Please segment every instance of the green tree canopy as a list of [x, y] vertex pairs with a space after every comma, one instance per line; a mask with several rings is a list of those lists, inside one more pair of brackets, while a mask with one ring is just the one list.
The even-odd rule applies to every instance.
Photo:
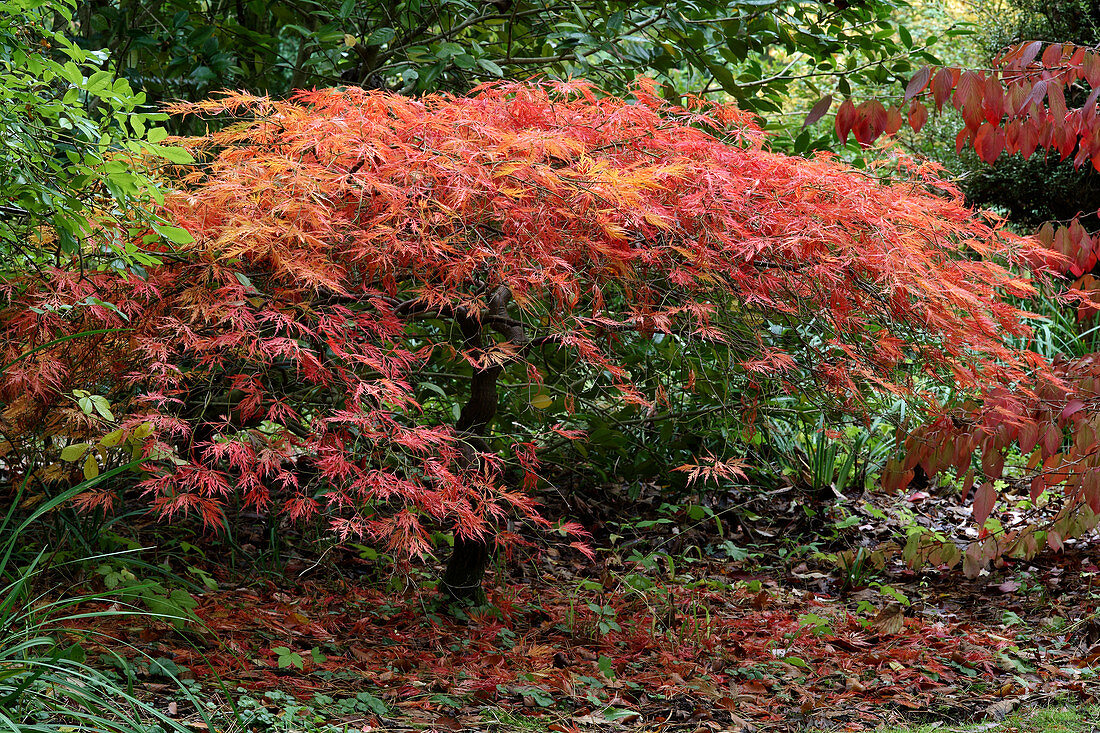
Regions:
[[584, 2], [553, 0], [411, 0], [365, 3], [352, 0], [163, 0], [139, 3], [128, 0], [97, 0], [82, 7], [79, 30], [83, 43], [110, 48], [114, 63], [133, 84], [158, 98], [198, 100], [214, 89], [237, 88], [283, 96], [293, 89], [351, 84], [411, 93], [444, 90], [465, 91], [483, 81], [504, 77], [523, 79], [536, 75], [585, 77], [609, 89], [624, 89], [640, 74], [659, 79], [669, 95], [685, 91], [725, 92], [753, 112], [778, 112], [793, 83], [823, 84], [818, 96], [837, 87], [846, 95], [851, 85], [891, 82], [910, 72], [910, 62], [928, 60], [925, 48], [893, 20], [894, 2], [832, 3], [815, 0], [663, 1], [592, 0]]

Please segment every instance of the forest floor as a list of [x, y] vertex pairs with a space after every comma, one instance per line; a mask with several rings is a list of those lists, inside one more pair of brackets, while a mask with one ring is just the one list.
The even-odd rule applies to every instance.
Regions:
[[[968, 581], [957, 568], [914, 572], [893, 555], [854, 576], [834, 563], [845, 531], [785, 532], [783, 517], [806, 517], [797, 500], [783, 496], [768, 516], [747, 510], [724, 524], [712, 519], [733, 513], [623, 496], [638, 512], [594, 518], [595, 561], [575, 551], [537, 545], [495, 565], [487, 581], [489, 604], [476, 608], [445, 604], [434, 589], [438, 567], [388, 572], [376, 553], [367, 547], [308, 549], [300, 541], [267, 572], [232, 570], [192, 549], [191, 572], [206, 579], [204, 591], [193, 591], [195, 622], [180, 628], [150, 615], [86, 620], [105, 635], [80, 637], [88, 657], [113, 666], [196, 730], [426, 730], [651, 731], [858, 730], [897, 725], [978, 723], [981, 731], [1025, 708], [1066, 703], [1083, 708], [1100, 703], [1100, 548], [1087, 542], [1067, 542], [1063, 552], [995, 567]], [[907, 510], [941, 521], [958, 502], [923, 496]], [[871, 531], [846, 520], [840, 523], [866, 540]], [[807, 545], [791, 536], [816, 536]]]

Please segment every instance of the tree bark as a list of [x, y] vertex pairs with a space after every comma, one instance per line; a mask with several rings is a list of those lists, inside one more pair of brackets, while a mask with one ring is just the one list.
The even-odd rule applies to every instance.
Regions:
[[[469, 463], [478, 460], [477, 456], [490, 450], [489, 429], [498, 409], [497, 380], [504, 367], [496, 364], [487, 368], [475, 369], [471, 381], [470, 395], [458, 418], [456, 429], [465, 442], [464, 452]], [[452, 598], [482, 603], [486, 600], [482, 584], [491, 554], [490, 537], [463, 537], [456, 534], [452, 553], [441, 582], [442, 591]], [[508, 288], [500, 287], [492, 295], [485, 311], [475, 316], [459, 310], [455, 315], [467, 347], [477, 355], [485, 346], [485, 327], [490, 327], [502, 334], [510, 342], [522, 347], [527, 341], [522, 325], [508, 318], [507, 307], [512, 297]]]
[[448, 596], [457, 600], [470, 601], [478, 605], [485, 604], [486, 598], [483, 581], [490, 557], [489, 541], [485, 538], [469, 539], [456, 535], [453, 550], [441, 582], [442, 591]]

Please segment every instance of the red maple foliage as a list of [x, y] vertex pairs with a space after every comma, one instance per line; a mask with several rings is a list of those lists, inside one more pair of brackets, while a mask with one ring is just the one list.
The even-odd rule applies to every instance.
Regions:
[[[965, 69], [957, 67], [923, 67], [908, 81], [902, 102], [887, 107], [875, 99], [857, 104], [849, 98], [839, 106], [834, 122], [837, 135], [845, 142], [851, 133], [861, 145], [869, 145], [883, 135], [894, 135], [905, 123], [918, 132], [928, 120], [929, 106], [940, 113], [948, 103], [960, 113], [963, 125], [956, 135], [957, 152], [970, 145], [981, 160], [993, 165], [1001, 155], [1018, 154], [1027, 159], [1037, 152], [1055, 155], [1077, 167], [1088, 164], [1100, 171], [1100, 49], [1065, 43], [1030, 41], [1008, 46], [987, 69]], [[1037, 233], [1042, 241], [1065, 257], [1061, 267], [1079, 277], [1096, 266], [1095, 241], [1076, 218], [1068, 222], [1047, 224]], [[808, 121], [822, 118], [829, 106], [822, 103], [809, 114]], [[1066, 100], [1084, 100], [1077, 107]]]
[[[500, 454], [491, 449], [498, 377], [504, 369], [541, 381], [535, 350], [556, 349], [605, 373], [615, 398], [647, 406], [662, 396], [639, 392], [615, 354], [623, 333], [664, 334], [725, 349], [748, 423], [761, 397], [786, 391], [856, 412], [883, 391], [935, 409], [930, 387], [947, 381], [974, 393], [997, 385], [1058, 383], [1041, 358], [1012, 344], [1029, 333], [1024, 313], [1004, 298], [1032, 294], [1031, 282], [1010, 267], [1041, 267], [1058, 259], [1038, 242], [1006, 231], [998, 219], [969, 210], [934, 166], [896, 157], [881, 178], [822, 156], [807, 160], [768, 152], [763, 133], [735, 108], [697, 101], [682, 109], [659, 100], [644, 82], [629, 100], [606, 96], [583, 82], [489, 85], [466, 97], [433, 96], [417, 100], [355, 89], [303, 92], [286, 102], [239, 94], [172, 108], [173, 114], [226, 115], [231, 123], [205, 137], [181, 141], [202, 163], [180, 175], [164, 213], [195, 237], [144, 276], [113, 271], [33, 273], [4, 285], [1, 320], [5, 363], [39, 348], [3, 373], [4, 433], [21, 460], [10, 465], [39, 480], [71, 477], [66, 461], [92, 469], [140, 458], [140, 489], [164, 517], [195, 511], [214, 523], [231, 501], [300, 518], [324, 512], [340, 537], [366, 536], [404, 553], [426, 553], [432, 526], [453, 526], [461, 537], [480, 538], [503, 517], [517, 515], [546, 526], [529, 495], [507, 478], [513, 465], [534, 482], [539, 468], [535, 450], [551, 429], [528, 436]], [[456, 359], [469, 367], [470, 398], [453, 426], [417, 401], [416, 386], [437, 359]], [[83, 506], [110, 506], [118, 485], [86, 493]], [[109, 417], [73, 396], [77, 388], [112, 405]], [[42, 347], [59, 337], [116, 328]]]
[[[979, 541], [967, 550], [968, 571], [975, 572], [990, 559], [1008, 553], [1030, 556], [1045, 545], [1059, 551], [1065, 539], [1094, 529], [1100, 521], [1100, 367], [1097, 353], [1054, 360], [1053, 369], [1058, 379], [1027, 390], [1009, 382], [984, 394], [979, 401], [918, 427], [909, 437], [904, 457], [888, 464], [884, 477], [886, 488], [900, 489], [910, 482], [918, 465], [929, 477], [953, 467], [968, 488], [974, 485], [974, 517], [981, 530]], [[940, 111], [949, 103], [961, 114], [963, 125], [956, 137], [957, 151], [969, 144], [983, 161], [993, 165], [1001, 155], [1018, 154], [1025, 159], [1041, 151], [1079, 167], [1088, 164], [1100, 171], [1100, 49], [1061, 43], [1030, 41], [1007, 47], [988, 70], [922, 67], [908, 83], [904, 97], [909, 125], [918, 132], [928, 117], [927, 104]], [[1097, 265], [1097, 238], [1076, 217], [1066, 222], [1047, 222], [1036, 232], [1036, 240], [1058, 256], [1047, 264], [1076, 279], [1058, 296], [1067, 306], [1076, 306], [1078, 321], [1088, 321], [1100, 310], [1100, 282], [1093, 273]], [[1035, 503], [1046, 490], [1060, 486], [1066, 501], [1055, 518], [1044, 527], [1031, 525], [992, 534], [984, 526], [1000, 495], [993, 483], [1002, 478], [1007, 452], [1014, 447], [1029, 459], [1031, 501]], [[899, 107], [884, 108], [877, 100], [856, 104], [849, 99], [840, 106], [834, 124], [842, 140], [850, 133], [864, 146], [901, 128]], [[976, 448], [981, 454], [980, 474], [971, 469], [971, 457]], [[933, 554], [946, 546], [934, 542]], [[958, 554], [946, 548], [956, 562]], [[1066, 99], [1082, 101], [1078, 107]]]

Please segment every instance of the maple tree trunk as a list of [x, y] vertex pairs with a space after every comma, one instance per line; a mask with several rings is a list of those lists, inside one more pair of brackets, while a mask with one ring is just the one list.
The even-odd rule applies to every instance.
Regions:
[[[491, 451], [488, 437], [489, 427], [497, 412], [498, 406], [497, 380], [503, 369], [501, 365], [496, 364], [487, 368], [474, 370], [469, 397], [461, 412], [455, 428], [464, 438], [468, 461], [474, 462], [479, 454]], [[482, 583], [490, 557], [490, 537], [462, 537], [456, 533], [453, 550], [441, 583], [444, 593], [456, 599], [485, 603], [485, 594]], [[463, 333], [467, 346], [476, 354], [485, 346], [484, 329], [487, 324], [504, 335], [509, 341], [522, 345], [527, 341], [522, 325], [508, 319], [507, 306], [511, 299], [511, 292], [502, 287], [496, 290], [490, 298], [487, 310], [477, 317], [461, 311], [456, 314], [456, 319]]]
[[445, 594], [457, 600], [468, 600], [480, 605], [486, 602], [486, 596], [482, 583], [490, 556], [489, 542], [485, 539], [468, 539], [456, 535], [453, 550], [440, 585]]
[[[471, 383], [471, 392], [456, 424], [456, 429], [464, 436], [466, 444], [464, 452], [470, 462], [476, 461], [478, 453], [488, 452], [490, 446], [485, 436], [489, 425], [496, 413], [498, 402], [496, 383], [501, 370], [498, 365], [488, 369], [475, 370]], [[442, 588], [447, 595], [457, 599], [484, 603], [485, 597], [482, 582], [490, 556], [489, 538], [465, 538], [456, 533], [453, 550], [442, 580]], [[481, 337], [479, 328], [475, 338], [480, 343]]]

